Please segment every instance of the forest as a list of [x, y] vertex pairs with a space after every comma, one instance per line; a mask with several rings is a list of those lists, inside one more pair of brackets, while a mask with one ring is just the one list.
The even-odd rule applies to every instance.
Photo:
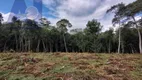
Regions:
[[[113, 27], [104, 32], [102, 32], [102, 28], [106, 25], [102, 26], [101, 24], [98, 20], [94, 18], [94, 19], [87, 22], [86, 23], [86, 28], [84, 29], [79, 28], [70, 30], [70, 27], [72, 27], [72, 23], [68, 20], [67, 19], [63, 19], [59, 20], [56, 24], [56, 26], [52, 26], [48, 20], [49, 19], [43, 18], [38, 21], [28, 19], [22, 20], [18, 19], [16, 16], [12, 17], [12, 22], [3, 23], [3, 16], [4, 15], [0, 14], [0, 51], [3, 52], [79, 52], [100, 53], [142, 53], [142, 18], [137, 18], [137, 16], [141, 17], [142, 5], [142, 0], [136, 0], [136, 1], [127, 5], [123, 4], [125, 3], [120, 3], [113, 6], [108, 10], [107, 10], [106, 14], [113, 13], [114, 13], [114, 17], [112, 21], [113, 26]], [[116, 31], [112, 28], [117, 27]]]
[[[29, 19], [26, 15], [26, 19], [22, 19], [17, 16], [19, 14], [15, 14], [10, 21], [5, 22], [5, 18], [6, 16], [4, 11], [0, 12], [0, 80], [142, 80], [142, 0], [35, 0], [33, 3], [36, 1], [48, 1], [45, 3], [49, 3], [51, 1], [51, 6], [56, 7], [52, 3], [54, 1], [57, 7], [57, 1], [64, 4], [61, 5], [67, 4], [63, 7], [66, 7], [70, 3], [71, 8], [73, 7], [78, 14], [83, 14], [79, 10], [83, 8], [76, 9], [76, 5], [80, 4], [88, 10], [83, 10], [89, 12], [88, 7], [91, 8], [92, 4], [96, 6], [101, 13], [101, 9], [97, 6], [105, 5], [105, 8], [108, 4], [109, 8], [105, 11], [105, 17], [113, 17], [112, 20], [107, 21], [104, 23], [111, 22], [111, 27], [107, 30], [103, 29], [109, 26], [104, 24], [102, 21], [95, 17], [91, 18], [92, 16], [87, 19], [84, 17], [82, 17], [86, 19], [84, 22], [78, 20], [83, 18], [74, 15], [77, 19], [76, 23], [85, 23], [86, 25], [81, 24], [81, 28], [77, 28], [71, 18], [68, 19], [64, 18], [60, 18], [53, 24], [54, 20], [47, 18], [43, 16], [37, 20], [35, 19]], [[0, 11], [8, 7], [11, 0], [1, 0], [0, 5]], [[20, 2], [17, 7], [24, 7], [20, 5], [25, 1], [29, 1], [26, 3], [31, 4], [31, 0], [14, 0]], [[98, 2], [102, 3], [98, 5], [92, 2]], [[107, 5], [103, 3], [111, 2], [111, 4], [107, 3]], [[64, 1], [67, 3], [63, 3]], [[89, 3], [87, 6], [87, 2]], [[85, 26], [85, 28], [82, 27]]]

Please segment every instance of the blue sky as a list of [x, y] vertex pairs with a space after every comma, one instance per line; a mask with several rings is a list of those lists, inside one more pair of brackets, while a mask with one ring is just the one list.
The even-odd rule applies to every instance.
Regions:
[[[106, 10], [110, 8], [113, 5], [117, 4], [121, 2], [125, 2], [123, 3], [128, 4], [136, 0], [42, 0], [43, 3], [42, 8], [42, 17], [46, 17], [50, 22], [51, 20], [52, 25], [55, 25], [57, 21], [63, 18], [69, 19], [72, 24], [73, 24], [73, 28], [85, 28], [86, 24], [89, 20], [95, 19], [99, 20], [104, 27], [103, 30], [107, 30], [111, 27], [112, 27], [111, 21], [113, 17], [113, 14], [105, 14]], [[7, 20], [9, 15], [11, 15], [13, 16], [17, 14], [11, 12], [11, 10], [15, 0], [0, 0], [0, 12], [3, 14], [5, 22]], [[33, 0], [25, 0], [28, 9], [24, 12], [28, 12], [29, 13], [28, 17], [31, 18], [35, 18], [36, 15], [34, 15], [36, 12], [36, 10], [32, 10], [35, 8], [28, 8], [32, 6], [33, 6]], [[22, 7], [21, 4], [17, 6], [17, 8]]]
[[[1, 0], [0, 3], [1, 8], [0, 6], [0, 12], [2, 12], [6, 13], [10, 12], [15, 0]], [[32, 6], [32, 2], [33, 4], [32, 0], [25, 0], [27, 6]], [[21, 6], [16, 6], [19, 7]]]

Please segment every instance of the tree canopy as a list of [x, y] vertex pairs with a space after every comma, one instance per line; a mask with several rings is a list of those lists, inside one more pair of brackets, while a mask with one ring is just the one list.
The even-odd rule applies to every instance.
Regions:
[[86, 23], [86, 28], [84, 29], [76, 28], [78, 29], [68, 29], [73, 26], [71, 22], [67, 19], [63, 19], [59, 20], [56, 24], [56, 26], [52, 26], [48, 20], [49, 19], [43, 18], [38, 21], [28, 19], [22, 20], [19, 19], [15, 16], [13, 17], [11, 22], [5, 23], [3, 21], [3, 16], [0, 12], [0, 51], [3, 52], [9, 51], [24, 52], [29, 52], [27, 51], [36, 52], [80, 52], [101, 53], [115, 53], [119, 52], [124, 53], [142, 53], [142, 41], [141, 37], [142, 33], [142, 18], [138, 20], [136, 20], [136, 16], [140, 16], [142, 9], [142, 0], [136, 0], [136, 1], [127, 5], [123, 4], [125, 3], [120, 3], [113, 6], [109, 9], [108, 8], [107, 14], [108, 12], [112, 12], [114, 13], [114, 17], [112, 20], [112, 24], [116, 25], [116, 24], [120, 26], [115, 30], [111, 28], [109, 30], [102, 32], [102, 28], [106, 26], [105, 25], [101, 26], [103, 25], [96, 19], [95, 18], [87, 22]]

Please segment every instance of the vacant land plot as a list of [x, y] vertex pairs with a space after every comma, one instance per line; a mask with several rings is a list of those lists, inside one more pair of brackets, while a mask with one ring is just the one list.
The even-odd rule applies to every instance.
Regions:
[[1, 53], [0, 56], [0, 80], [142, 80], [142, 55], [138, 54], [98, 54], [78, 53], [32, 53]]

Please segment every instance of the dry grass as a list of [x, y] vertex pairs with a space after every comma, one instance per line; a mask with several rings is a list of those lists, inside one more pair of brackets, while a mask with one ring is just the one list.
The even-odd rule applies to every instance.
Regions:
[[32, 53], [1, 53], [0, 56], [0, 80], [142, 80], [142, 55], [140, 54], [99, 54], [79, 53], [36, 53], [38, 54]]

